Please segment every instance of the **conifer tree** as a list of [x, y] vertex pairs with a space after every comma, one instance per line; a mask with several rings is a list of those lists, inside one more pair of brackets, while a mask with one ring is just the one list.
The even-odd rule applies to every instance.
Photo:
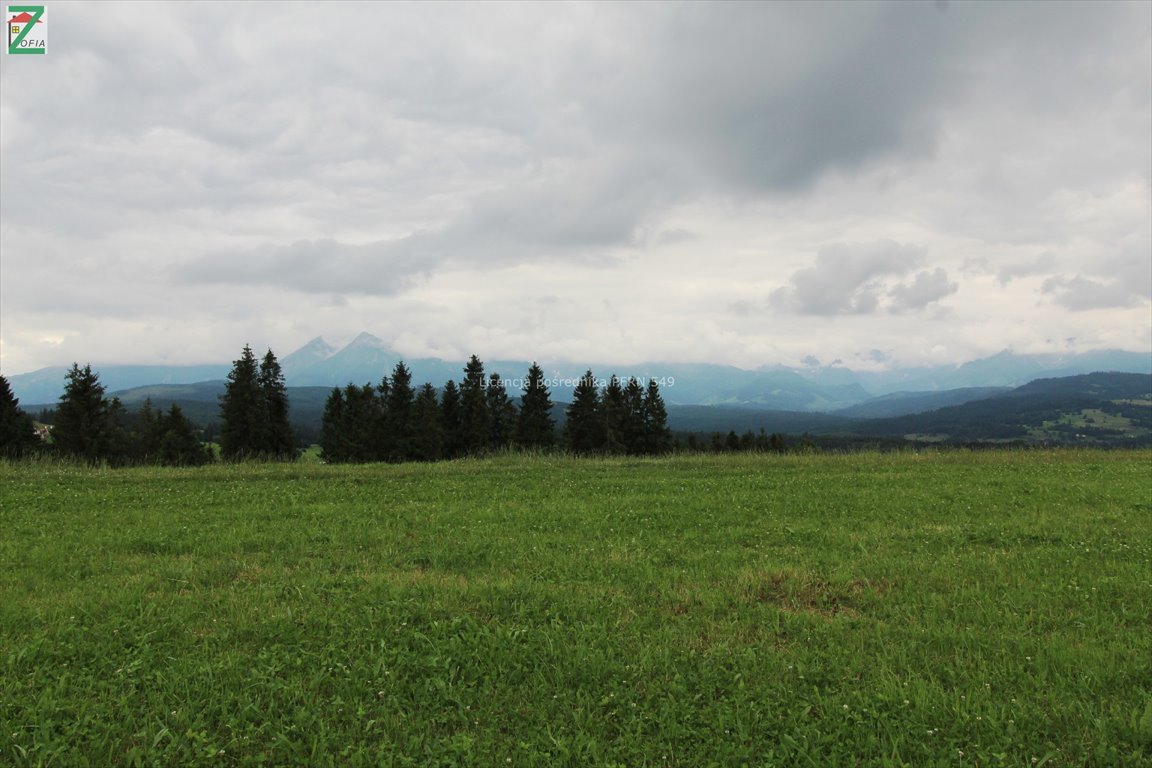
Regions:
[[289, 421], [289, 403], [282, 369], [270, 348], [258, 366], [250, 345], [245, 345], [240, 358], [234, 362], [220, 403], [222, 424], [219, 437], [222, 456], [225, 460], [234, 461], [252, 458], [293, 459], [297, 454], [294, 437]]
[[114, 440], [116, 404], [105, 399], [105, 388], [99, 381], [98, 375], [87, 364], [82, 370], [75, 362], [66, 376], [65, 392], [61, 395], [56, 411], [52, 434], [55, 447], [60, 454], [91, 462], [109, 460]]
[[487, 405], [487, 384], [482, 363], [476, 355], [472, 355], [464, 370], [464, 376], [460, 385], [460, 433], [461, 449], [464, 454], [473, 455], [485, 452], [490, 444], [490, 433], [491, 417]]
[[382, 430], [385, 419], [385, 401], [379, 394], [379, 388], [367, 384], [358, 387], [349, 383], [344, 390], [345, 407], [342, 431], [346, 441], [348, 456], [347, 461], [360, 463], [381, 461], [385, 460]]
[[258, 366], [250, 345], [245, 345], [240, 358], [233, 363], [233, 367], [228, 375], [225, 392], [220, 399], [221, 428], [219, 438], [222, 458], [227, 461], [236, 461], [260, 455], [263, 442], [263, 432], [266, 421], [265, 412], [265, 397], [261, 387]]
[[271, 349], [268, 349], [260, 365], [257, 381], [261, 392], [262, 402], [261, 415], [264, 420], [260, 430], [260, 441], [257, 447], [257, 453], [275, 459], [295, 459], [297, 454], [294, 435], [289, 420], [289, 403], [284, 376], [280, 365]]
[[486, 404], [490, 419], [490, 438], [489, 445], [494, 449], [506, 448], [511, 445], [515, 435], [517, 416], [517, 410], [515, 405], [508, 396], [502, 379], [498, 373], [492, 373], [489, 378], [486, 394]]
[[671, 432], [667, 425], [667, 411], [656, 380], [650, 378], [645, 394], [643, 404], [645, 439], [645, 453], [656, 455], [669, 452], [672, 448], [672, 437]]
[[630, 377], [623, 391], [623, 409], [620, 432], [625, 451], [630, 454], [642, 454], [646, 452], [645, 438], [646, 434], [644, 407], [644, 388], [635, 377]]
[[139, 461], [146, 463], [153, 461], [158, 454], [160, 437], [158, 420], [150, 397], [146, 398], [139, 411], [136, 421], [133, 451], [135, 458]]
[[626, 407], [623, 388], [618, 377], [614, 373], [610, 378], [604, 390], [601, 400], [600, 416], [603, 424], [603, 450], [610, 454], [617, 454], [624, 453], [626, 448], [623, 437], [623, 428]]
[[394, 368], [384, 400], [384, 407], [386, 415], [385, 459], [394, 462], [401, 462], [414, 458], [415, 448], [414, 402], [415, 396], [411, 383], [411, 373], [402, 360]]
[[435, 388], [429, 383], [425, 383], [417, 394], [414, 404], [414, 422], [415, 426], [413, 450], [413, 458], [423, 461], [435, 461], [441, 458], [443, 447], [442, 417]]
[[25, 456], [40, 446], [40, 441], [36, 434], [34, 420], [19, 407], [19, 401], [11, 390], [9, 382], [4, 376], [0, 375], [0, 458], [17, 458]]
[[545, 383], [542, 369], [534, 362], [529, 370], [522, 397], [517, 426], [516, 437], [518, 444], [524, 447], [535, 448], [550, 447], [555, 441], [555, 425], [552, 415], [552, 405], [549, 392]]
[[155, 421], [155, 431], [158, 436], [157, 445], [156, 461], [167, 466], [199, 466], [209, 461], [210, 455], [196, 435], [195, 427], [185, 416], [177, 404], [173, 403], [168, 412], [160, 415]]
[[463, 453], [463, 442], [461, 436], [462, 417], [461, 412], [461, 397], [459, 388], [452, 379], [445, 383], [440, 404], [442, 431], [443, 457], [448, 458], [455, 458]]
[[321, 422], [320, 455], [322, 460], [329, 463], [341, 463], [349, 460], [344, 431], [345, 423], [345, 402], [343, 393], [340, 388], [334, 388], [326, 400]]
[[593, 374], [589, 369], [578, 382], [573, 391], [573, 399], [567, 408], [564, 429], [565, 443], [568, 449], [576, 453], [585, 454], [601, 451], [605, 441], [604, 436], [603, 423], [599, 415], [600, 407], [600, 397]]

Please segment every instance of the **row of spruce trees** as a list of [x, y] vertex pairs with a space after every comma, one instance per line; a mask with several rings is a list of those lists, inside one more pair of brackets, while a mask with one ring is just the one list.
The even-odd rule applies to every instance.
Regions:
[[[21, 410], [8, 381], [0, 375], [0, 457], [13, 458], [49, 454], [88, 463], [107, 463], [111, 465], [150, 464], [187, 466], [203, 464], [215, 460], [214, 450], [200, 440], [200, 431], [174, 402], [167, 410], [157, 412], [147, 399], [137, 413], [130, 413], [117, 397], [108, 397], [97, 373], [88, 364], [82, 368], [75, 362], [65, 377], [65, 389], [51, 415], [51, 426], [47, 441], [38, 434], [33, 420]], [[240, 359], [234, 361], [220, 404], [220, 457], [229, 462], [248, 459], [291, 460], [299, 454], [288, 418], [289, 404], [285, 380], [279, 363], [270, 349], [258, 364], [250, 346], [245, 346]]]
[[[430, 382], [415, 390], [411, 373], [402, 361], [378, 385], [336, 387], [327, 399], [322, 421], [321, 457], [328, 462], [435, 461], [511, 448], [534, 450], [561, 448], [580, 454], [661, 454], [673, 448], [665, 406], [655, 379], [643, 385], [634, 378], [624, 382], [614, 376], [600, 389], [590, 370], [579, 380], [566, 411], [563, 430], [556, 427], [551, 396], [542, 370], [535, 362], [529, 369], [518, 404], [510, 397], [499, 374], [485, 375], [483, 363], [473, 354], [459, 383], [449, 380], [439, 392]], [[53, 414], [49, 441], [41, 439], [31, 418], [20, 409], [7, 380], [0, 376], [0, 456], [11, 458], [44, 452], [91, 463], [197, 465], [214, 460], [216, 454], [199, 439], [200, 431], [174, 403], [168, 410], [155, 411], [149, 399], [137, 413], [129, 413], [117, 397], [109, 398], [92, 367], [74, 364], [66, 375], [65, 388]], [[281, 366], [271, 349], [259, 361], [247, 344], [231, 369], [220, 402], [219, 456], [225, 461], [294, 459], [300, 454], [290, 425], [287, 389]]]
[[0, 458], [18, 458], [49, 454], [90, 463], [108, 463], [115, 466], [134, 464], [157, 464], [183, 466], [202, 464], [212, 459], [212, 453], [199, 439], [198, 430], [175, 403], [166, 410], [156, 411], [148, 399], [137, 413], [129, 413], [117, 397], [107, 397], [105, 388], [89, 364], [82, 368], [75, 363], [65, 376], [65, 389], [52, 416], [50, 441], [42, 439], [32, 418], [21, 409], [7, 379], [0, 375]]
[[552, 404], [542, 369], [534, 362], [527, 374], [519, 405], [509, 396], [499, 372], [486, 375], [482, 361], [473, 354], [459, 383], [449, 379], [440, 392], [429, 382], [415, 389], [410, 371], [402, 360], [378, 385], [353, 385], [333, 389], [326, 402], [322, 421], [321, 457], [328, 462], [433, 461], [511, 448], [538, 450], [561, 446], [576, 453], [651, 454], [665, 453], [673, 447], [665, 407], [654, 379], [645, 387], [634, 378], [625, 383], [613, 376], [600, 391], [590, 370], [577, 383], [572, 403], [566, 408], [564, 431], [557, 433]]

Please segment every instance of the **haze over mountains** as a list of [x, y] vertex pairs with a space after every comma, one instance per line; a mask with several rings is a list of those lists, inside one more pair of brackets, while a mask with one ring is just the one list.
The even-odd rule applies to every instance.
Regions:
[[[910, 401], [920, 410], [955, 405], [996, 394], [998, 388], [1017, 387], [1035, 379], [1063, 377], [1102, 371], [1152, 373], [1152, 354], [1114, 350], [1103, 350], [1070, 355], [1018, 355], [1009, 351], [958, 365], [891, 369], [880, 371], [855, 371], [839, 365], [796, 368], [767, 365], [755, 370], [712, 364], [674, 363], [602, 364], [595, 361], [563, 362], [540, 360], [556, 402], [567, 402], [570, 383], [590, 368], [599, 379], [615, 375], [658, 379], [664, 399], [671, 405], [706, 405], [793, 411], [828, 412], [849, 409], [852, 416], [893, 416], [907, 413]], [[379, 338], [365, 331], [340, 349], [317, 337], [293, 352], [279, 357], [289, 387], [328, 387], [379, 382], [402, 357]], [[231, 367], [230, 361], [214, 365], [182, 366], [94, 365], [109, 393], [149, 385], [187, 384], [225, 379]], [[58, 366], [9, 377], [11, 388], [23, 404], [54, 403], [62, 393], [66, 367]], [[430, 382], [439, 388], [449, 379], [459, 380], [465, 360], [405, 359], [415, 382]], [[526, 373], [531, 360], [488, 360], [479, 351], [487, 373], [498, 373], [509, 382], [509, 392], [520, 389], [518, 379]]]

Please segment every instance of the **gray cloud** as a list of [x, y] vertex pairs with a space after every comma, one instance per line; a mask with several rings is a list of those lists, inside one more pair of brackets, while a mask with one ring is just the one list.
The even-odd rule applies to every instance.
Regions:
[[997, 277], [1001, 284], [1006, 284], [1017, 278], [1050, 273], [1055, 265], [1056, 260], [1053, 254], [1048, 252], [1037, 255], [1033, 260], [1007, 263], [1001, 266], [997, 271]]
[[1056, 303], [1070, 310], [1075, 311], [1137, 306], [1143, 302], [1139, 292], [1148, 288], [1115, 279], [1103, 281], [1077, 275], [1072, 277], [1060, 276], [1053, 276], [1044, 281], [1041, 288], [1042, 292], [1052, 296]]
[[417, 235], [398, 240], [355, 245], [340, 243], [332, 239], [300, 240], [285, 246], [267, 245], [244, 251], [216, 252], [175, 269], [177, 278], [195, 283], [213, 283], [272, 286], [307, 293], [387, 296], [400, 293], [414, 285], [419, 278], [428, 274], [446, 256], [437, 249], [434, 236]]
[[948, 63], [954, 48], [946, 19], [929, 6], [906, 4], [840, 4], [832, 14], [827, 6], [783, 3], [734, 3], [721, 6], [683, 4], [668, 14], [654, 15], [641, 6], [625, 9], [625, 28], [632, 32], [627, 66], [588, 99], [598, 120], [610, 120], [614, 132], [655, 153], [682, 173], [750, 192], [779, 192], [805, 187], [831, 169], [853, 170], [875, 158], [891, 154], [916, 156], [933, 151], [939, 121], [935, 108], [951, 94], [958, 83]]
[[[770, 301], [775, 306], [794, 310], [802, 314], [829, 315], [866, 314], [879, 310], [881, 299], [890, 291], [889, 278], [905, 275], [925, 259], [925, 249], [912, 245], [883, 240], [872, 243], [838, 243], [824, 246], [819, 249], [813, 266], [798, 271], [791, 276], [791, 287], [778, 289], [771, 294]], [[911, 290], [916, 297], [921, 292]]]
[[[1085, 343], [1147, 344], [1145, 321], [1068, 312], [1093, 307], [1141, 307], [1151, 291], [1147, 240], [1152, 128], [1152, 7], [1145, 3], [963, 3], [942, 10], [928, 3], [488, 4], [328, 3], [339, 37], [325, 40], [310, 4], [230, 3], [227, 26], [195, 3], [63, 3], [54, 12], [51, 56], [3, 63], [3, 92], [44, 97], [6, 98], [0, 108], [4, 366], [46, 364], [39, 339], [70, 338], [147, 359], [130, 327], [193, 328], [175, 314], [212, 296], [246, 297], [243, 314], [197, 312], [197, 350], [243, 326], [282, 328], [283, 290], [291, 290], [301, 311], [290, 327], [303, 336], [368, 329], [433, 349], [464, 348], [476, 335], [472, 317], [489, 318], [489, 340], [524, 337], [502, 309], [546, 292], [564, 309], [610, 296], [618, 310], [539, 337], [553, 349], [577, 349], [595, 336], [688, 358], [768, 359], [818, 348], [846, 360], [875, 344], [902, 354], [954, 357], [1010, 337], [1023, 346], [1041, 326], [1055, 339], [1074, 332]], [[770, 309], [793, 312], [788, 341], [760, 321]], [[961, 290], [948, 325], [930, 311], [907, 317]], [[420, 320], [390, 310], [410, 298], [427, 309]], [[1050, 275], [1039, 304], [1022, 276]], [[675, 313], [685, 323], [674, 345], [665, 345]], [[816, 251], [815, 259], [798, 271], [791, 259]], [[883, 241], [884, 236], [911, 239], [931, 249]]]
[[940, 267], [930, 271], [922, 271], [916, 274], [911, 283], [895, 285], [889, 292], [891, 303], [890, 309], [895, 312], [907, 312], [919, 310], [949, 295], [956, 293], [959, 284], [950, 280], [945, 270]]

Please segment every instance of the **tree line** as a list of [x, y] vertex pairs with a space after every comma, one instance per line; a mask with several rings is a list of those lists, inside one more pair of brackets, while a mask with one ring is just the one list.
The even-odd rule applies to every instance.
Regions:
[[[21, 409], [8, 381], [0, 375], [0, 457], [15, 458], [48, 454], [89, 463], [106, 463], [113, 466], [152, 464], [175, 466], [196, 466], [216, 460], [215, 450], [201, 440], [202, 431], [185, 416], [178, 404], [172, 403], [167, 410], [156, 411], [148, 398], [136, 413], [129, 412], [118, 397], [108, 397], [97, 373], [88, 365], [73, 364], [65, 377], [65, 386], [54, 411], [44, 415], [51, 420], [45, 434], [39, 435], [34, 421]], [[275, 355], [269, 350], [258, 365], [250, 347], [246, 345], [240, 358], [233, 363], [220, 404], [222, 425], [219, 437], [220, 457], [228, 462], [249, 459], [295, 459], [298, 453], [288, 418], [289, 405], [284, 377]]]
[[116, 466], [135, 464], [157, 464], [177, 466], [199, 465], [212, 460], [212, 453], [199, 439], [198, 430], [174, 402], [167, 410], [155, 411], [150, 400], [146, 400], [138, 412], [130, 413], [117, 397], [108, 398], [96, 372], [88, 365], [82, 368], [75, 362], [65, 377], [65, 389], [51, 417], [52, 422], [49, 434], [40, 434], [33, 419], [21, 410], [6, 378], [0, 375], [0, 457], [12, 459], [49, 454], [90, 463], [106, 463]]
[[666, 412], [656, 381], [650, 381], [645, 389], [634, 377], [625, 384], [613, 376], [602, 390], [597, 388], [592, 372], [588, 370], [575, 389], [573, 401], [566, 409], [563, 431], [556, 428], [551, 397], [542, 369], [535, 363], [528, 369], [518, 405], [508, 393], [500, 373], [485, 374], [483, 362], [474, 354], [468, 361], [460, 381], [448, 380], [439, 392], [430, 382], [414, 388], [410, 371], [402, 360], [378, 385], [365, 384], [334, 388], [325, 403], [321, 432], [321, 456], [326, 462], [429, 461], [477, 455], [500, 449], [538, 450], [559, 447], [581, 454], [660, 454], [673, 447]]
[[[533, 362], [518, 399], [510, 396], [499, 373], [486, 374], [481, 360], [472, 355], [459, 382], [450, 380], [438, 391], [430, 382], [414, 388], [411, 372], [402, 360], [378, 385], [335, 387], [325, 402], [320, 437], [321, 457], [328, 462], [369, 462], [436, 461], [506, 449], [547, 450], [562, 448], [578, 454], [655, 455], [671, 451], [674, 444], [657, 382], [622, 381], [614, 375], [601, 388], [589, 370], [574, 387], [572, 403], [565, 408], [563, 429], [557, 428], [551, 396], [542, 369]], [[156, 410], [148, 399], [136, 413], [130, 413], [117, 397], [109, 397], [92, 366], [74, 364], [65, 377], [65, 386], [54, 411], [41, 417], [52, 422], [40, 435], [34, 421], [21, 410], [7, 380], [0, 375], [0, 457], [13, 458], [48, 453], [89, 463], [128, 464], [199, 465], [216, 459], [215, 451], [200, 439], [202, 433], [174, 402], [167, 410]], [[248, 344], [230, 370], [220, 400], [219, 458], [226, 461], [296, 459], [300, 453], [290, 423], [287, 390], [282, 368], [270, 348], [259, 362]]]

